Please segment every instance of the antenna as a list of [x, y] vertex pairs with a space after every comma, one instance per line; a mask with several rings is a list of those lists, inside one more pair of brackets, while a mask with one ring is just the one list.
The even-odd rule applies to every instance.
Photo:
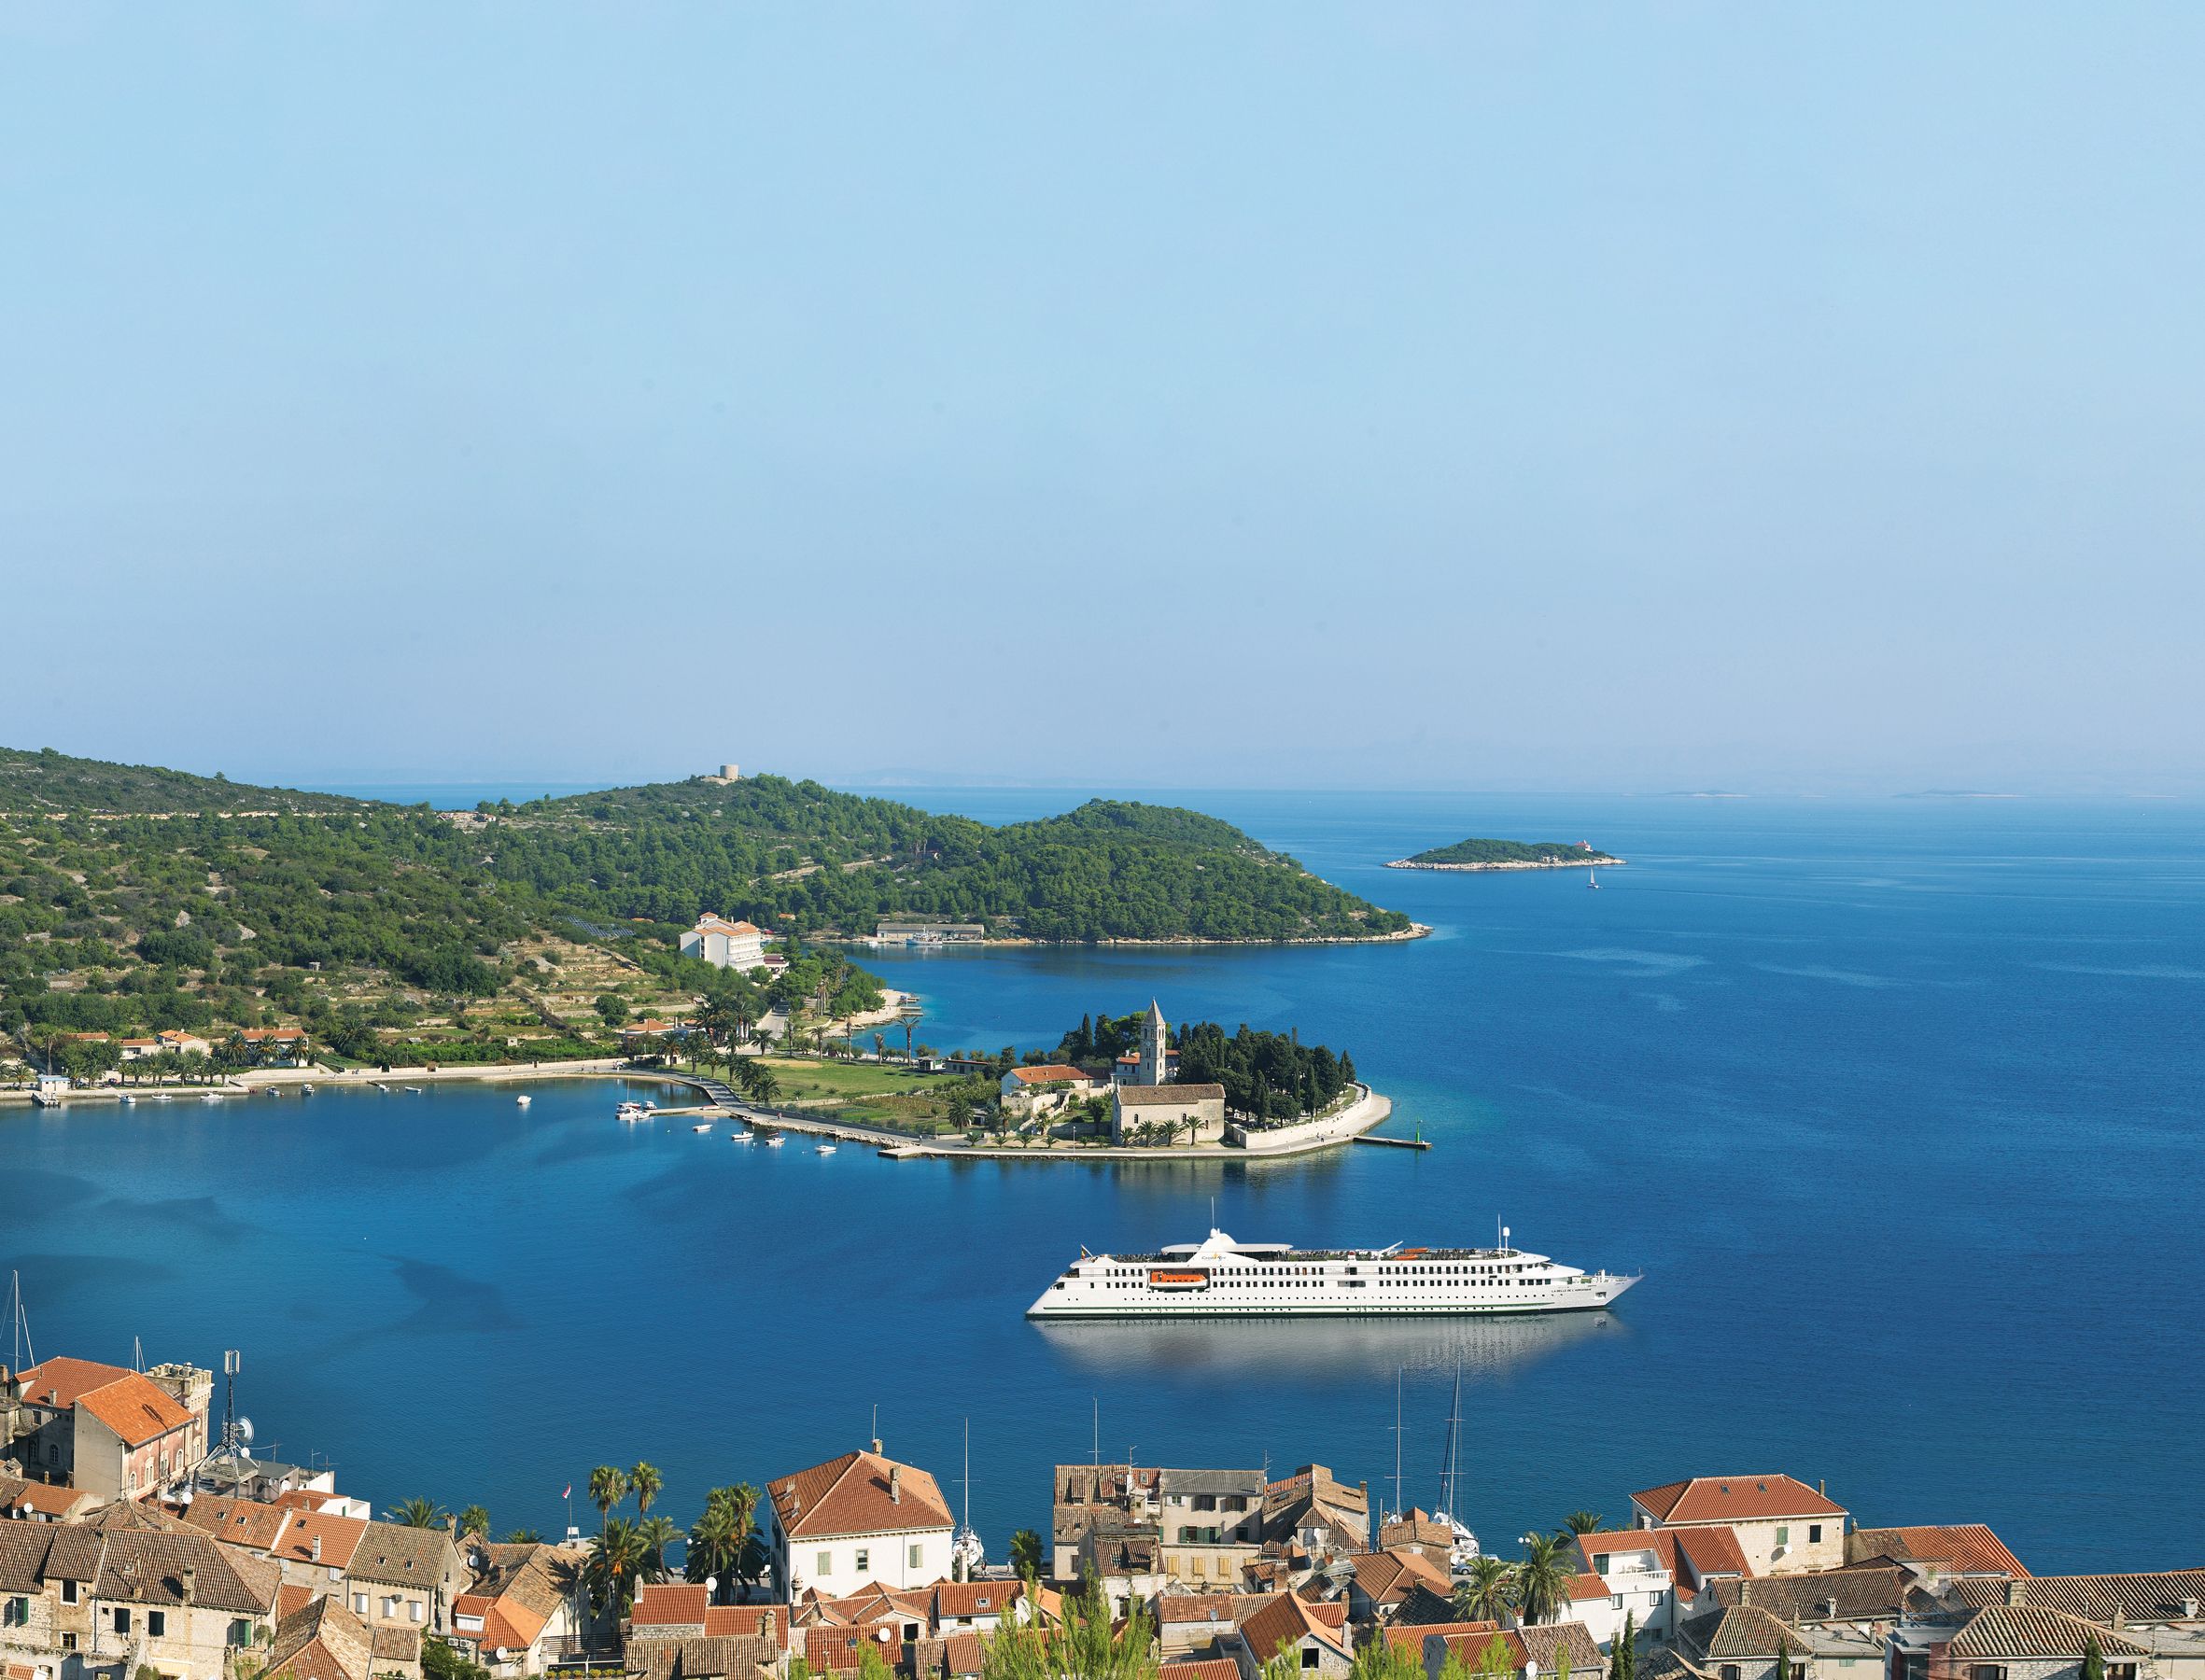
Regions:
[[1093, 1463], [1098, 1468], [1100, 1463], [1099, 1395], [1093, 1398]]
[[1402, 1461], [1402, 1369], [1397, 1366], [1397, 1417], [1393, 1431], [1396, 1436], [1396, 1464], [1393, 1478], [1395, 1490], [1394, 1513], [1397, 1521], [1404, 1515]]
[[27, 1312], [22, 1300], [19, 1271], [11, 1272], [11, 1328], [14, 1354], [13, 1369], [20, 1373], [26, 1367], [24, 1356], [28, 1351], [30, 1365], [37, 1363], [27, 1323]]
[[142, 1375], [145, 1368], [142, 1349], [142, 1339], [133, 1335], [133, 1370]]

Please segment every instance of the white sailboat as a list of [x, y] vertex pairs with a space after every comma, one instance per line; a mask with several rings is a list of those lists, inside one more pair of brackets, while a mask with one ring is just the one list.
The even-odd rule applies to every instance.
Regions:
[[969, 1581], [975, 1578], [985, 1562], [985, 1546], [969, 1522], [970, 1460], [969, 1418], [964, 1421], [964, 1443], [962, 1488], [960, 1525], [953, 1537], [951, 1554], [953, 1578]]
[[1461, 1375], [1459, 1363], [1455, 1368], [1451, 1414], [1449, 1421], [1441, 1507], [1433, 1512], [1433, 1520], [1447, 1527], [1451, 1533], [1450, 1561], [1452, 1575], [1466, 1575], [1482, 1551], [1474, 1533], [1453, 1514], [1457, 1505], [1457, 1476], [1459, 1449]]

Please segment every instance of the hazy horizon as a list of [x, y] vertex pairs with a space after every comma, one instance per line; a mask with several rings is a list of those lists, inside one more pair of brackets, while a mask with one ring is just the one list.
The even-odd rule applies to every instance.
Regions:
[[537, 12], [352, 3], [295, 8], [1, 6], [0, 550], [13, 654], [0, 675], [0, 743], [291, 783], [639, 782], [737, 762], [839, 784], [1877, 795], [1950, 789], [2060, 797], [2205, 793], [2205, 110], [2194, 95], [2205, 12], [2169, 4], [1552, 10], [1459, 5], [1024, 8], [997, 4]]

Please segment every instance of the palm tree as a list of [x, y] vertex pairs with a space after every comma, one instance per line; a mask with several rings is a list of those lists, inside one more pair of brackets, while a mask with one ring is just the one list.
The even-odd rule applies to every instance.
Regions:
[[1037, 1532], [1028, 1527], [1014, 1531], [1009, 1541], [1009, 1559], [1015, 1570], [1021, 1577], [1032, 1576], [1038, 1579], [1042, 1575], [1044, 1561], [1043, 1543]]
[[584, 1577], [594, 1606], [601, 1613], [611, 1611], [622, 1617], [627, 1614], [648, 1554], [637, 1525], [623, 1519], [607, 1519], [584, 1565]]
[[646, 1579], [656, 1582], [666, 1580], [669, 1575], [665, 1561], [666, 1548], [682, 1539], [681, 1533], [668, 1518], [662, 1514], [645, 1519], [637, 1526], [638, 1536], [645, 1554], [641, 1567]]
[[663, 1477], [655, 1466], [646, 1461], [638, 1463], [627, 1474], [627, 1485], [637, 1499], [639, 1514], [647, 1516], [653, 1504], [663, 1488]]
[[1482, 1555], [1473, 1560], [1466, 1575], [1454, 1583], [1452, 1599], [1458, 1615], [1465, 1620], [1501, 1621], [1511, 1607], [1512, 1581], [1509, 1566], [1497, 1558]]
[[478, 1504], [466, 1506], [458, 1515], [457, 1525], [459, 1534], [487, 1537], [490, 1526], [490, 1518], [485, 1507]]
[[779, 1081], [771, 1069], [752, 1060], [749, 1094], [758, 1104], [769, 1106], [779, 1094]]
[[534, 1528], [525, 1526], [512, 1530], [506, 1537], [505, 1544], [540, 1544], [543, 1541], [541, 1532]]
[[1603, 1519], [1600, 1514], [1580, 1509], [1569, 1513], [1564, 1519], [1560, 1535], [1577, 1536], [1599, 1532]]
[[610, 1517], [610, 1511], [626, 1496], [628, 1486], [626, 1476], [615, 1466], [600, 1465], [591, 1471], [588, 1480], [588, 1498], [600, 1511], [601, 1533]]
[[1536, 1535], [1527, 1538], [1525, 1557], [1514, 1567], [1517, 1603], [1526, 1623], [1534, 1624], [1556, 1619], [1568, 1599], [1571, 1582], [1576, 1573], [1561, 1541], [1551, 1536]]
[[710, 1579], [723, 1590], [733, 1583], [741, 1551], [741, 1543], [737, 1534], [733, 1512], [723, 1496], [730, 1490], [715, 1489], [709, 1494], [706, 1507], [690, 1530], [685, 1549], [685, 1578], [695, 1584]]
[[444, 1515], [442, 1508], [427, 1498], [416, 1496], [405, 1501], [389, 1513], [392, 1519], [404, 1526], [419, 1529], [427, 1529], [438, 1526]]

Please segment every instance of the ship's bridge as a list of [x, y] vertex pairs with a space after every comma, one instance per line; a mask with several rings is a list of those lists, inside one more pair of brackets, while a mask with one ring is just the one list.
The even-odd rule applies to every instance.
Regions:
[[1291, 1244], [1242, 1242], [1214, 1227], [1202, 1242], [1168, 1245], [1159, 1251], [1160, 1257], [1181, 1261], [1209, 1260], [1234, 1257], [1276, 1260], [1293, 1252]]

